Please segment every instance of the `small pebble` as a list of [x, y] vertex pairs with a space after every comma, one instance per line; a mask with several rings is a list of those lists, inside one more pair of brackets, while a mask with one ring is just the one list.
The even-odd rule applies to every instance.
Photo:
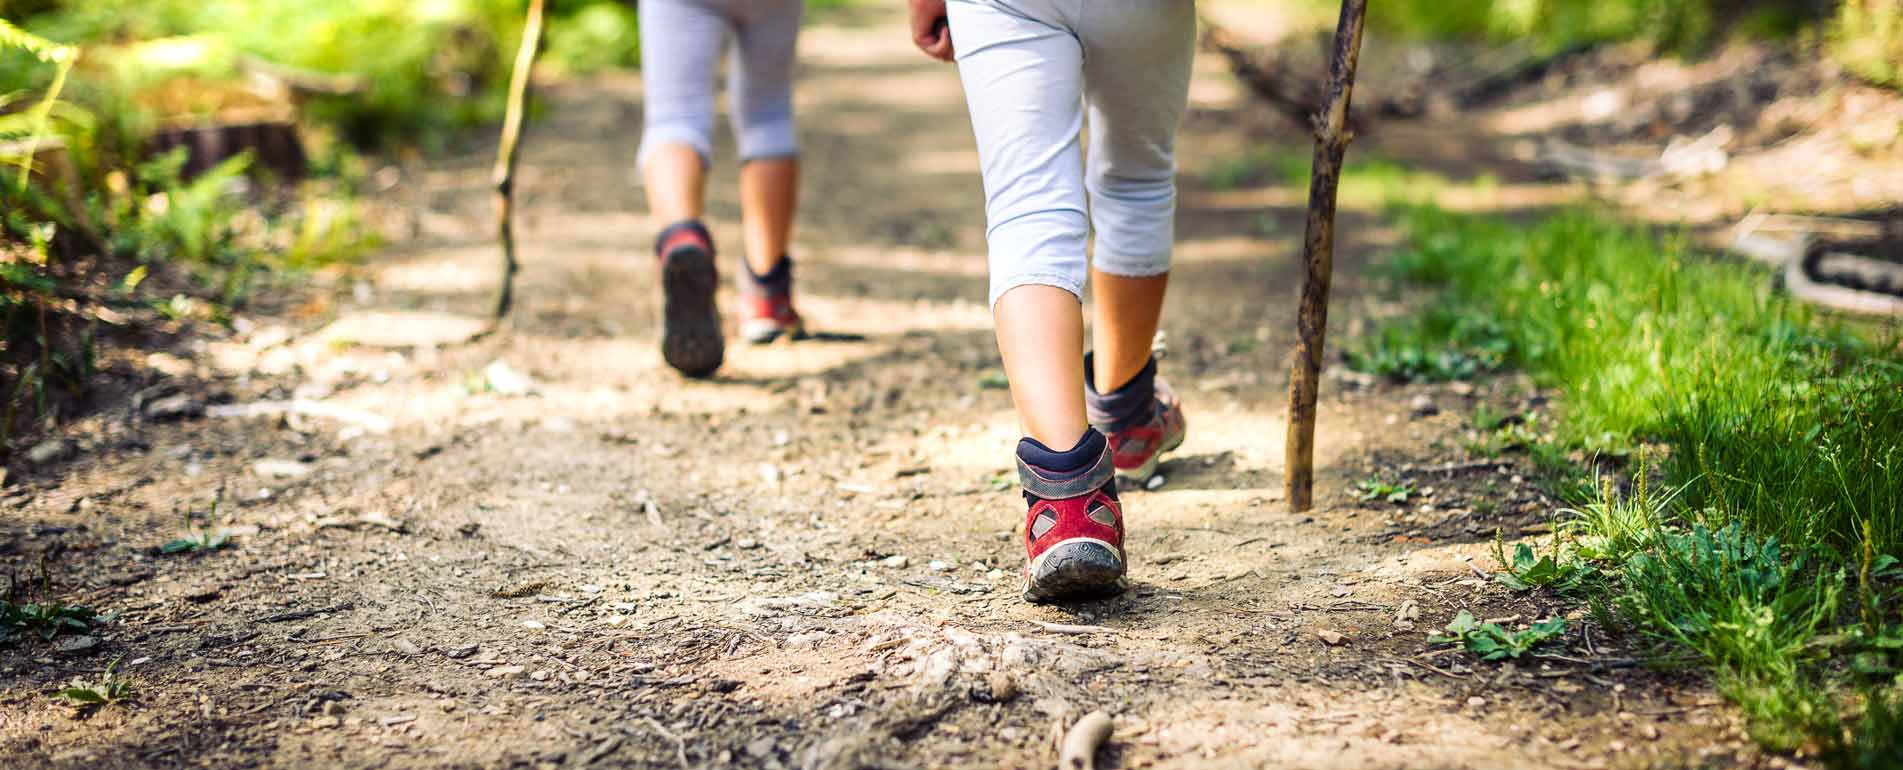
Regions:
[[907, 556], [903, 555], [892, 555], [881, 560], [882, 565], [889, 568], [903, 568], [909, 565], [909, 560]]
[[1160, 474], [1156, 474], [1149, 478], [1144, 485], [1145, 489], [1152, 491], [1159, 489], [1166, 483], [1166, 478]]
[[541, 630], [546, 628], [545, 624], [539, 621], [531, 620], [527, 620], [522, 622], [523, 627], [534, 630]]
[[953, 570], [953, 564], [940, 560], [933, 560], [928, 563], [928, 567], [931, 571], [938, 572], [943, 572]]

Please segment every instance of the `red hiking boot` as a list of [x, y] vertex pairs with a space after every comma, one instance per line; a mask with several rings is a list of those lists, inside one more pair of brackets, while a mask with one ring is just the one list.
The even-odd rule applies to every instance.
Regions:
[[782, 337], [797, 340], [807, 337], [802, 320], [792, 306], [791, 297], [792, 275], [792, 259], [783, 256], [779, 263], [764, 277], [753, 274], [749, 266], [743, 266], [743, 274], [740, 281], [741, 305], [739, 316], [740, 337], [753, 344], [766, 344]]
[[1053, 471], [1027, 461], [1027, 456], [1055, 457], [1059, 455], [1026, 438], [1032, 448], [1019, 447], [1017, 466], [1028, 509], [1025, 530], [1027, 557], [1025, 600], [1038, 603], [1102, 597], [1122, 592], [1126, 587], [1122, 511], [1118, 497], [1109, 446], [1093, 428], [1072, 452], [1085, 451], [1092, 443], [1099, 447], [1095, 459], [1071, 471]]
[[1140, 484], [1149, 480], [1156, 472], [1162, 454], [1177, 449], [1186, 439], [1186, 422], [1180, 402], [1164, 381], [1159, 378], [1154, 381], [1155, 407], [1148, 418], [1116, 431], [1105, 431], [1113, 458], [1116, 475], [1128, 481]]
[[661, 232], [656, 245], [664, 297], [663, 310], [662, 353], [667, 363], [688, 377], [707, 377], [719, 368], [724, 359], [724, 338], [715, 301], [715, 292], [718, 281], [711, 235], [701, 223], [690, 220], [672, 224]]

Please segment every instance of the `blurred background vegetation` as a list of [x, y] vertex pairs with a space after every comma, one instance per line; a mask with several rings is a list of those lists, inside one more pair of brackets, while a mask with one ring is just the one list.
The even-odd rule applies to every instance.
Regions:
[[[0, 300], [0, 400], [0, 446], [20, 428], [57, 421], [62, 407], [83, 408], [100, 363], [101, 336], [139, 333], [193, 321], [222, 322], [262, 286], [357, 257], [374, 243], [355, 201], [372, 157], [435, 153], [465, 130], [499, 119], [511, 53], [519, 41], [526, 2], [511, 0], [0, 0]], [[638, 38], [633, 3], [572, 0], [553, 4], [543, 60], [545, 75], [569, 75], [637, 64]]]
[[[1461, 0], [1388, 0], [1369, 13], [1369, 23], [1382, 31], [1420, 39], [1502, 43], [1525, 40], [1550, 53], [1598, 43], [1631, 40], [1648, 40], [1667, 53], [1692, 56], [1731, 39], [1782, 41], [1819, 45], [1848, 72], [1872, 82], [1893, 87], [1903, 85], [1903, 2], [1892, 0]], [[1339, 6], [1331, 0], [1306, 0], [1328, 10]]]

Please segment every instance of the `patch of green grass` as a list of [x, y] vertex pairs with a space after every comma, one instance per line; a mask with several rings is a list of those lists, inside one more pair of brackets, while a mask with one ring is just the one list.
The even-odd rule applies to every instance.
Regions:
[[1520, 631], [1510, 631], [1497, 623], [1481, 623], [1470, 612], [1462, 610], [1444, 629], [1445, 635], [1429, 637], [1428, 642], [1435, 644], [1456, 644], [1485, 661], [1519, 658], [1539, 645], [1564, 633], [1565, 621], [1560, 617], [1534, 623], [1528, 628]]
[[[1517, 547], [1501, 580], [1511, 586], [1561, 586], [1578, 576], [1611, 583], [1590, 600], [1596, 618], [1650, 638], [1665, 656], [1691, 656], [1748, 716], [1753, 737], [1773, 750], [1808, 745], [1842, 748], [1841, 756], [1878, 756], [1895, 745], [1860, 731], [1895, 720], [1888, 708], [1903, 642], [1897, 620], [1903, 592], [1888, 575], [1903, 548], [1903, 365], [1894, 336], [1871, 336], [1823, 318], [1771, 291], [1771, 276], [1749, 265], [1715, 261], [1692, 250], [1682, 237], [1620, 226], [1590, 212], [1571, 212], [1527, 227], [1418, 207], [1404, 210], [1411, 244], [1381, 269], [1395, 280], [1439, 289], [1417, 317], [1391, 322], [1410, 343], [1426, 350], [1459, 350], [1473, 343], [1445, 317], [1484, 317], [1501, 367], [1519, 368], [1562, 397], [1547, 419], [1516, 424], [1492, 414], [1476, 415], [1476, 448], [1495, 452], [1520, 443], [1576, 506], [1564, 511], [1551, 553]], [[1586, 479], [1580, 458], [1596, 458], [1630, 474], [1631, 489]], [[1844, 710], [1850, 700], [1865, 703], [1861, 717]]]
[[1830, 5], [1802, 0], [1746, 0], [1740, 3], [1715, 0], [1469, 0], [1453, 4], [1422, 0], [1395, 0], [1369, 16], [1369, 24], [1388, 32], [1426, 39], [1502, 42], [1526, 39], [1540, 51], [1553, 52], [1596, 42], [1636, 39], [1648, 40], [1665, 50], [1696, 52], [1731, 34], [1757, 39], [1785, 39], [1820, 21]]
[[1359, 499], [1363, 501], [1373, 501], [1377, 500], [1399, 504], [1405, 504], [1416, 492], [1412, 485], [1404, 481], [1392, 482], [1386, 481], [1376, 476], [1370, 476], [1354, 485], [1359, 493]]
[[1372, 334], [1354, 340], [1344, 349], [1344, 360], [1350, 368], [1399, 382], [1440, 382], [1469, 379], [1498, 368], [1508, 356], [1510, 342], [1501, 334], [1496, 322], [1484, 316], [1436, 306], [1424, 312], [1384, 323]]

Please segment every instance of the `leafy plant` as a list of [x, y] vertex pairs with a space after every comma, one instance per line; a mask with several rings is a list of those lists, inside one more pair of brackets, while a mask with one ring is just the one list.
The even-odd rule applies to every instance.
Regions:
[[56, 696], [83, 712], [89, 713], [100, 708], [132, 700], [137, 697], [137, 690], [133, 683], [117, 674], [115, 670], [120, 660], [116, 657], [107, 667], [100, 679], [93, 681], [74, 679], [68, 686], [57, 691]]
[[1381, 500], [1392, 503], [1402, 504], [1407, 502], [1416, 491], [1408, 482], [1388, 482], [1376, 476], [1371, 476], [1357, 483], [1355, 488], [1359, 491], [1359, 499], [1363, 501]]
[[1506, 557], [1501, 543], [1495, 542], [1496, 558], [1503, 564], [1503, 570], [1495, 574], [1495, 581], [1514, 591], [1526, 591], [1538, 587], [1547, 587], [1563, 593], [1577, 589], [1594, 574], [1594, 569], [1563, 549], [1559, 538], [1555, 538], [1550, 551], [1539, 555], [1529, 543], [1517, 544], [1511, 558]]
[[207, 552], [221, 549], [229, 543], [229, 536], [222, 533], [214, 533], [208, 530], [201, 529], [165, 543], [158, 548], [162, 554], [174, 554], [192, 552]]
[[16, 604], [0, 599], [0, 644], [8, 644], [23, 636], [36, 636], [43, 641], [50, 641], [63, 633], [75, 634], [86, 632], [103, 619], [94, 609], [80, 605], [68, 605], [58, 601], [48, 604]]
[[1509, 631], [1497, 623], [1481, 623], [1469, 611], [1462, 611], [1444, 629], [1446, 634], [1429, 637], [1428, 642], [1435, 644], [1458, 644], [1482, 660], [1517, 659], [1539, 645], [1565, 632], [1564, 618], [1554, 618], [1538, 622], [1521, 631]]

